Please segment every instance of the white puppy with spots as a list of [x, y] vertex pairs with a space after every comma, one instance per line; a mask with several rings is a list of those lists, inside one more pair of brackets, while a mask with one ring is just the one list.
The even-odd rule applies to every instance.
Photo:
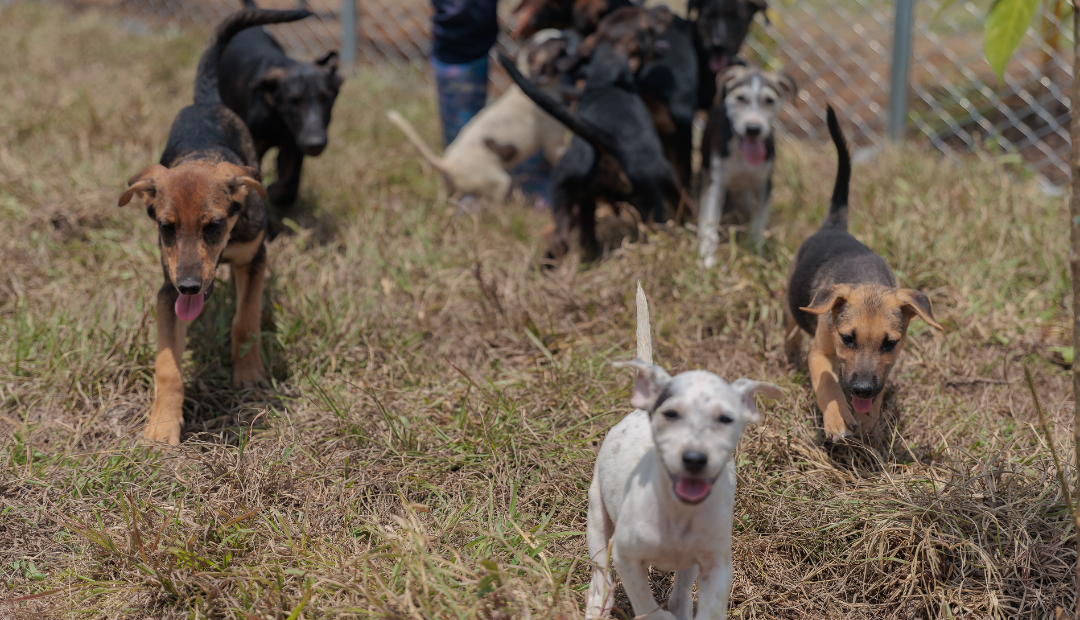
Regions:
[[[607, 617], [611, 608], [613, 583], [608, 568], [609, 555], [632, 604], [636, 618], [690, 620], [693, 606], [691, 589], [699, 574], [697, 618], [725, 619], [732, 574], [731, 534], [736, 475], [733, 452], [747, 424], [761, 420], [753, 397], [757, 392], [774, 399], [782, 393], [775, 385], [742, 378], [730, 384], [708, 371], [688, 371], [671, 378], [665, 370], [653, 364], [647, 302], [639, 283], [637, 294], [637, 359], [614, 365], [638, 370], [631, 403], [637, 409], [617, 424], [607, 435], [599, 453], [589, 494], [587, 541], [594, 570], [588, 593], [586, 619]], [[663, 610], [651, 594], [648, 567], [677, 572], [667, 611]]]
[[717, 101], [710, 112], [702, 145], [703, 179], [697, 235], [699, 254], [707, 268], [713, 266], [719, 242], [719, 226], [726, 201], [739, 198], [746, 208], [751, 208], [756, 203], [750, 225], [750, 239], [756, 246], [762, 243], [768, 220], [772, 173], [775, 161], [775, 146], [773, 127], [783, 99], [794, 94], [795, 86], [790, 77], [743, 66], [734, 66], [718, 77]]

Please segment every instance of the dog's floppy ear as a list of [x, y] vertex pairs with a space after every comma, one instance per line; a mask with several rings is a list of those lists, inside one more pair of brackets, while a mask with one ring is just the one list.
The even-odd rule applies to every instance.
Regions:
[[900, 289], [894, 293], [900, 304], [905, 317], [909, 322], [916, 314], [929, 325], [943, 332], [943, 328], [933, 317], [931, 301], [928, 296], [920, 291], [909, 289]]
[[852, 291], [851, 287], [846, 284], [837, 284], [823, 290], [819, 290], [809, 306], [800, 308], [800, 310], [807, 312], [811, 314], [820, 315], [832, 311], [838, 304], [842, 304], [851, 293]]
[[797, 86], [795, 80], [789, 75], [785, 73], [778, 73], [776, 76], [776, 81], [777, 85], [781, 90], [781, 95], [790, 99], [793, 100], [797, 91]]
[[128, 187], [119, 198], [118, 205], [122, 207], [127, 205], [136, 193], [147, 208], [148, 215], [152, 218], [154, 217], [153, 204], [157, 192], [156, 183], [157, 177], [168, 170], [162, 164], [155, 164], [132, 176], [128, 181]]
[[755, 394], [761, 393], [764, 397], [773, 399], [781, 397], [783, 392], [779, 387], [774, 384], [766, 382], [761, 382], [745, 378], [740, 378], [731, 384], [731, 387], [739, 393], [744, 405], [749, 413], [749, 422], [758, 423], [762, 420], [756, 404]]
[[315, 65], [321, 67], [327, 74], [334, 88], [340, 88], [344, 80], [338, 71], [339, 67], [339, 55], [337, 50], [331, 50], [314, 61]]
[[657, 404], [657, 399], [671, 381], [670, 375], [663, 368], [636, 358], [628, 362], [616, 362], [612, 364], [618, 368], [632, 368], [637, 370], [637, 378], [635, 382], [631, 401], [631, 405], [637, 408], [652, 412]]
[[239, 203], [244, 201], [251, 189], [255, 191], [264, 199], [266, 195], [265, 189], [257, 178], [259, 174], [254, 168], [227, 163], [222, 163], [217, 166], [216, 174], [228, 187], [231, 199], [235, 202]]

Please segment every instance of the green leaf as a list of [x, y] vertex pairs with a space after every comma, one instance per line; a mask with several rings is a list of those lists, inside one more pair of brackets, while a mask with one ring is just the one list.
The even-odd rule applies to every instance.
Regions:
[[1002, 80], [1005, 67], [1032, 21], [1038, 8], [1039, 0], [996, 0], [987, 15], [984, 34], [984, 53], [988, 63], [1000, 79]]
[[1050, 347], [1049, 351], [1060, 354], [1062, 360], [1065, 365], [1072, 365], [1074, 358], [1074, 351], [1073, 347]]

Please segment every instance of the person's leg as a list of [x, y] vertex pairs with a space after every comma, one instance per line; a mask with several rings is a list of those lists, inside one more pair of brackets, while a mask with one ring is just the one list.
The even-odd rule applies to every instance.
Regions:
[[487, 96], [488, 74], [488, 57], [484, 56], [468, 62], [456, 64], [444, 63], [431, 56], [430, 61], [435, 73], [438, 96], [439, 112], [444, 134], [445, 144], [449, 145], [457, 136], [463, 126], [485, 106]]

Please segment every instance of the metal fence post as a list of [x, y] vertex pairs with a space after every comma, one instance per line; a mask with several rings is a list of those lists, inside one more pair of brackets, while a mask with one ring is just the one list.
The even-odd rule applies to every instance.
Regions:
[[341, 15], [341, 31], [340, 35], [341, 55], [342, 64], [347, 68], [351, 68], [355, 62], [357, 45], [357, 21], [356, 0], [343, 0]]
[[911, 38], [913, 7], [914, 0], [896, 0], [896, 10], [892, 54], [887, 135], [890, 140], [895, 142], [901, 139], [906, 122], [907, 108], [909, 64], [911, 52]]

